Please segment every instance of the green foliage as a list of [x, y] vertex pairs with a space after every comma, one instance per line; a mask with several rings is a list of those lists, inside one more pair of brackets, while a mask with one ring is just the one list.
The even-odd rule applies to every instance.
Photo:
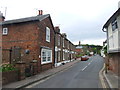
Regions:
[[78, 55], [76, 55], [76, 57], [80, 57], [84, 55], [82, 54]]
[[86, 52], [86, 55], [89, 55], [90, 53], [91, 52]]
[[18, 69], [16, 68], [15, 68], [13, 64], [5, 64], [0, 67], [0, 72], [1, 72], [14, 71]]
[[97, 48], [95, 48], [97, 47], [93, 48], [93, 52], [96, 53], [97, 52]]

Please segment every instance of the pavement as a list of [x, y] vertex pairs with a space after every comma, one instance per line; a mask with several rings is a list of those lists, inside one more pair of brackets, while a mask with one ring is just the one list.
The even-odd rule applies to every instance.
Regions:
[[115, 89], [120, 90], [120, 77], [119, 77], [111, 71], [109, 69], [106, 74], [105, 69], [105, 63], [99, 74], [101, 82], [103, 88], [110, 88], [112, 90], [117, 90]]
[[76, 65], [74, 64], [81, 61], [81, 59], [76, 59], [78, 60], [74, 60], [70, 62], [65, 64], [66, 65], [61, 65], [61, 66], [50, 69], [45, 71], [33, 76], [29, 77], [26, 78], [26, 79], [19, 81], [15, 82], [2, 86], [3, 89], [9, 88], [16, 89], [20, 89], [32, 84], [39, 81], [54, 75], [69, 68], [73, 66], [74, 65]]

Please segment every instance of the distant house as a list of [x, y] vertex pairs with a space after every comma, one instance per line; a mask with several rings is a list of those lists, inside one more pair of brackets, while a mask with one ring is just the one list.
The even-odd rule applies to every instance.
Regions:
[[57, 25], [55, 28], [55, 65], [56, 67], [66, 63], [66, 62], [70, 62], [70, 61], [75, 59], [75, 48], [74, 44], [73, 44], [67, 39], [67, 35], [65, 33], [61, 34], [60, 31], [60, 29]]
[[78, 57], [82, 55], [88, 55], [92, 56], [94, 54], [100, 54], [100, 49], [102, 49], [102, 46], [98, 45], [93, 45], [85, 44], [81, 44], [80, 40], [78, 45], [74, 45], [76, 46], [76, 50]]
[[108, 56], [109, 65], [109, 69], [113, 71], [114, 73], [118, 74], [119, 71], [117, 70], [120, 70], [120, 65], [118, 65], [120, 61], [120, 7], [108, 20], [104, 25], [103, 27], [103, 31], [107, 33], [107, 50], [108, 54], [109, 58]]
[[78, 45], [76, 45], [76, 49], [75, 50], [77, 53], [77, 55], [83, 54], [83, 45], [82, 47], [80, 40]]
[[37, 63], [35, 67], [36, 67], [37, 72], [41, 72], [41, 71], [52, 68], [54, 65], [54, 45], [55, 39], [54, 41], [55, 36], [54, 27], [51, 18], [49, 14], [44, 15], [40, 12], [42, 14], [40, 14], [36, 16], [24, 18], [13, 20], [3, 21], [5, 20], [1, 19], [2, 21], [0, 24], [0, 25], [2, 28], [2, 52], [3, 56], [2, 59], [2, 63], [18, 63], [23, 62], [25, 63], [25, 67], [28, 68], [31, 66], [31, 62], [35, 62]]

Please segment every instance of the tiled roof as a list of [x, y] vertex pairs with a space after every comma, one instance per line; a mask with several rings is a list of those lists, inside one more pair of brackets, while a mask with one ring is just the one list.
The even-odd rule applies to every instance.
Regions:
[[108, 20], [104, 25], [103, 28], [109, 27], [108, 26], [118, 15], [120, 15], [120, 7]]
[[0, 22], [0, 25], [11, 24], [16, 23], [20, 23], [32, 21], [37, 21], [37, 20], [41, 21], [46, 18], [50, 16], [51, 15], [48, 14], [44, 15], [40, 15], [31, 17], [23, 18], [19, 19], [11, 20]]

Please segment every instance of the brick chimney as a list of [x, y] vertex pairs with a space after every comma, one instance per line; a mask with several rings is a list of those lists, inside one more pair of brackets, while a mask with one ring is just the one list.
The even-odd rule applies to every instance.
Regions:
[[67, 38], [67, 37], [66, 33], [62, 33], [63, 37], [66, 38]]
[[5, 18], [3, 15], [3, 12], [2, 14], [0, 10], [0, 22], [3, 22]]
[[81, 43], [79, 40], [79, 45], [80, 47]]
[[37, 15], [43, 15], [43, 10], [38, 10], [39, 14]]
[[59, 26], [55, 26], [54, 28], [55, 32], [56, 32], [60, 33], [60, 29]]

